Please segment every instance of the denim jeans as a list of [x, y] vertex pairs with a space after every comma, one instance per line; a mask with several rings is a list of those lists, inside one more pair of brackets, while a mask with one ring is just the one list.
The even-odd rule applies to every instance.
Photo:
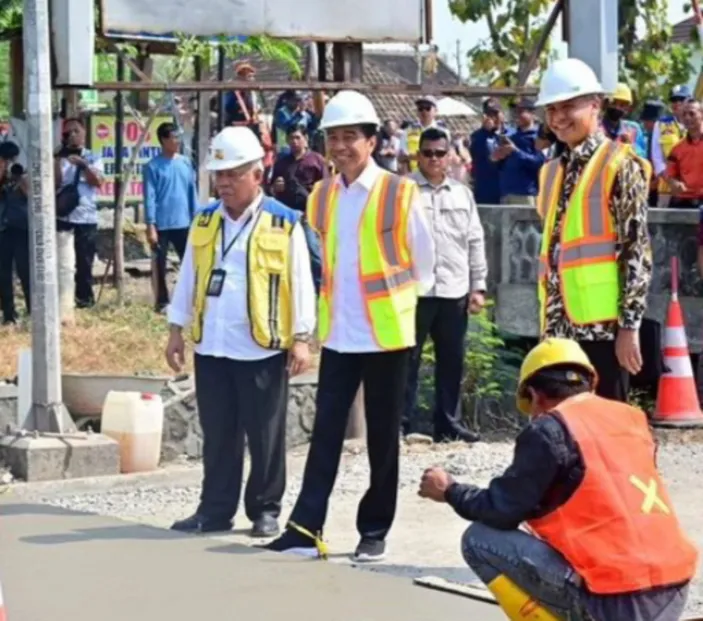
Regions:
[[321, 248], [319, 239], [315, 231], [310, 226], [307, 221], [303, 220], [302, 224], [310, 254], [312, 274], [316, 293], [319, 294], [322, 267]]
[[588, 592], [579, 576], [562, 555], [546, 543], [521, 530], [505, 531], [497, 530], [479, 523], [475, 523], [467, 529], [462, 539], [462, 551], [464, 558], [471, 568], [484, 583], [488, 584], [501, 574], [508, 578], [524, 591], [564, 621], [678, 621], [684, 609], [688, 591], [688, 584], [658, 588], [639, 592], [614, 595], [598, 595]]

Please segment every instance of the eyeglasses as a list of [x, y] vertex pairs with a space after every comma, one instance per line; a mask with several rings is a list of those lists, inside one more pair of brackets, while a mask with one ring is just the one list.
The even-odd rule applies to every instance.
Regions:
[[446, 156], [449, 150], [442, 150], [438, 149], [434, 150], [430, 149], [422, 149], [421, 152], [422, 156], [430, 159], [434, 157], [440, 159]]
[[432, 110], [433, 106], [429, 104], [423, 104], [417, 106], [417, 110], [421, 112], [426, 112]]

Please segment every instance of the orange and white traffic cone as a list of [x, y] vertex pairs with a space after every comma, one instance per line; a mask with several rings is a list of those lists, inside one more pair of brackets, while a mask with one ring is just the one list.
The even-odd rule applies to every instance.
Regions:
[[665, 370], [660, 379], [656, 407], [652, 422], [654, 426], [665, 427], [703, 427], [703, 414], [701, 410], [688, 347], [682, 311], [678, 297], [677, 285], [678, 263], [675, 258], [672, 262], [672, 293], [667, 315], [664, 340], [664, 364]]
[[7, 621], [7, 617], [6, 615], [4, 601], [3, 599], [2, 588], [0, 584], [0, 621]]

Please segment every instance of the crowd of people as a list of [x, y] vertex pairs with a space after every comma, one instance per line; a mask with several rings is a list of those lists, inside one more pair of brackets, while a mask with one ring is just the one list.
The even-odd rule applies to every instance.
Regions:
[[[470, 187], [477, 204], [536, 205], [540, 172], [548, 160], [563, 153], [564, 145], [538, 116], [534, 100], [521, 98], [506, 111], [499, 100], [491, 97], [483, 103], [481, 126], [469, 136], [452, 134], [437, 116], [437, 101], [431, 96], [418, 97], [416, 119], [386, 119], [379, 128], [372, 158], [382, 169], [399, 174], [414, 174], [418, 169], [420, 135], [428, 127], [447, 131], [446, 173], [448, 178]], [[670, 93], [668, 109], [661, 101], [647, 101], [641, 106], [638, 121], [633, 116], [634, 96], [627, 84], [619, 84], [614, 92], [603, 97], [599, 129], [608, 138], [631, 145], [636, 154], [650, 163], [653, 169], [646, 204], [660, 207], [699, 208], [703, 202], [703, 140], [703, 111], [687, 86], [676, 86]], [[263, 102], [256, 91], [226, 93], [222, 100], [225, 124], [252, 128], [264, 147], [264, 183], [268, 193], [302, 213], [313, 186], [332, 171], [320, 122], [327, 96], [319, 95], [318, 99], [289, 90], [279, 95], [270, 125], [262, 120]], [[198, 206], [196, 178], [191, 161], [184, 156], [177, 124], [164, 124], [157, 130], [162, 153], [144, 168], [144, 209], [148, 241], [153, 249], [157, 311], [163, 312], [170, 301], [166, 281], [167, 252], [172, 248], [182, 260], [188, 230]], [[92, 270], [96, 253], [98, 194], [103, 172], [101, 159], [87, 148], [85, 125], [80, 118], [65, 119], [62, 142], [56, 153], [58, 194], [69, 194], [69, 209], [59, 217], [59, 230], [72, 231], [75, 256], [75, 302], [80, 309], [94, 305]], [[21, 167], [14, 162], [20, 150], [6, 140], [0, 158], [4, 168], [0, 214], [0, 233], [7, 242], [0, 244], [0, 305], [5, 323], [15, 323], [19, 317], [14, 298], [14, 274], [22, 285], [27, 313], [30, 308], [27, 204]], [[303, 223], [313, 266], [314, 286], [319, 289], [321, 266], [319, 242], [307, 223]], [[256, 70], [246, 62], [235, 67], [239, 79], [254, 79]], [[699, 266], [703, 273], [703, 250], [699, 251]], [[703, 249], [703, 228], [698, 239]]]

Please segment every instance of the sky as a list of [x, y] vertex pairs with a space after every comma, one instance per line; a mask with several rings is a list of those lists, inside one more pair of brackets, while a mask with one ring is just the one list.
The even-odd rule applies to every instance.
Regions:
[[[488, 32], [485, 22], [463, 24], [454, 18], [450, 12], [448, 0], [434, 0], [433, 7], [434, 34], [435, 42], [439, 47], [440, 54], [445, 56], [450, 66], [456, 70], [457, 66], [456, 51], [458, 39], [460, 42], [462, 56], [479, 41], [487, 36]], [[669, 17], [672, 24], [677, 23], [687, 17], [683, 10], [683, 6], [689, 0], [669, 0]]]

